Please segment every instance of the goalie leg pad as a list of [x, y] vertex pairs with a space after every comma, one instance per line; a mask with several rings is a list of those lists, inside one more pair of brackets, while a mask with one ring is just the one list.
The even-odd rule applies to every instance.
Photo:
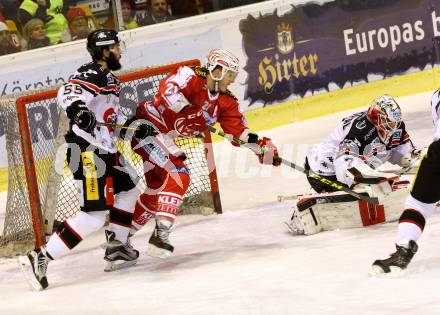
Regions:
[[290, 223], [286, 223], [289, 229], [292, 234], [301, 235], [312, 235], [318, 233], [322, 231], [322, 227], [320, 222], [319, 217], [312, 207], [307, 208], [300, 211], [296, 203], [293, 207], [293, 212]]

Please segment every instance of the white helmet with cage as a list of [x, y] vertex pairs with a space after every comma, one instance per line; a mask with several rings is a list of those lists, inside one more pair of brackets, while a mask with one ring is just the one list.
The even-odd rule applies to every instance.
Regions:
[[[226, 76], [224, 75], [229, 75], [235, 79], [239, 71], [239, 59], [233, 55], [233, 54], [226, 50], [217, 48], [219, 49], [214, 49], [210, 51], [206, 58], [206, 67], [209, 71], [211, 78], [216, 81], [220, 81]], [[214, 77], [212, 72], [218, 67], [221, 67], [222, 73], [220, 77]]]
[[402, 121], [402, 116], [400, 107], [393, 97], [389, 95], [385, 94], [376, 98], [370, 106], [368, 110], [367, 116], [368, 120], [376, 126], [378, 133], [380, 139], [387, 145], [391, 137], [394, 133], [399, 127]]

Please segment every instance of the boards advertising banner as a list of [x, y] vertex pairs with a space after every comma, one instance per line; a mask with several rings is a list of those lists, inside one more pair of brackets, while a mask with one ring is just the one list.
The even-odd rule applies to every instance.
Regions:
[[308, 91], [312, 93], [324, 89], [328, 91], [332, 82], [340, 88], [358, 81], [368, 82], [375, 78], [383, 78], [431, 66], [439, 62], [440, 16], [440, 2], [435, 0], [381, 0], [343, 1], [338, 0], [322, 4], [312, 3], [296, 6], [286, 13], [279, 16], [276, 9], [272, 14], [267, 14], [256, 17], [250, 15], [240, 22], [244, 51], [247, 57], [245, 69], [248, 73], [247, 89], [244, 96], [252, 103], [257, 101], [269, 104], [285, 100], [292, 96], [303, 97]]

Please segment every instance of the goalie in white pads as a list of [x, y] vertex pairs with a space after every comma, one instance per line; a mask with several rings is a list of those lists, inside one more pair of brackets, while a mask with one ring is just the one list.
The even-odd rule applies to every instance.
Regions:
[[[320, 144], [312, 148], [306, 158], [304, 168], [332, 181], [338, 181], [357, 191], [373, 197], [379, 197], [382, 205], [373, 205], [350, 196], [343, 192], [338, 192], [333, 188], [311, 177], [307, 179], [317, 194], [300, 197], [295, 203], [291, 221], [288, 225], [292, 232], [296, 234], [313, 234], [323, 230], [328, 230], [368, 225], [397, 219], [399, 213], [397, 199], [403, 195], [408, 182], [399, 182], [393, 187], [392, 183], [397, 180], [398, 176], [377, 171], [377, 168], [387, 162], [399, 165], [403, 168], [411, 168], [418, 156], [418, 152], [411, 141], [401, 117], [401, 109], [395, 100], [390, 95], [384, 95], [376, 98], [367, 111], [357, 113], [343, 119], [339, 126]], [[386, 219], [384, 209], [387, 214]]]
[[409, 195], [406, 200], [403, 211], [399, 219], [398, 232], [397, 240], [395, 244], [396, 250], [389, 258], [376, 260], [373, 264], [370, 274], [374, 275], [378, 274], [394, 272], [406, 269], [418, 249], [416, 241], [420, 238], [425, 226], [426, 219], [432, 215], [440, 198], [440, 127], [440, 89], [433, 94], [431, 102], [431, 111], [433, 120], [435, 127], [434, 136], [434, 140], [429, 147], [426, 155], [422, 158]]
[[46, 275], [47, 265], [51, 260], [58, 259], [68, 253], [86, 237], [103, 226], [106, 220], [106, 210], [110, 210], [110, 226], [106, 232], [107, 244], [104, 259], [108, 262], [106, 272], [124, 264], [135, 263], [139, 253], [126, 243], [136, 202], [140, 192], [136, 187], [137, 179], [131, 176], [132, 172], [129, 166], [117, 152], [114, 142], [115, 133], [111, 127], [103, 127], [98, 123], [123, 124], [126, 119], [119, 111], [119, 94], [120, 84], [118, 80], [111, 72], [122, 67], [119, 62], [123, 48], [116, 31], [103, 29], [92, 32], [87, 39], [87, 48], [94, 61], [80, 67], [72, 78], [58, 90], [58, 103], [70, 120], [70, 128], [65, 137], [67, 144], [67, 161], [77, 185], [80, 208], [75, 217], [65, 220], [51, 237], [47, 244], [30, 252], [25, 256], [19, 258], [20, 265], [31, 285], [38, 290], [45, 289], [48, 285]]

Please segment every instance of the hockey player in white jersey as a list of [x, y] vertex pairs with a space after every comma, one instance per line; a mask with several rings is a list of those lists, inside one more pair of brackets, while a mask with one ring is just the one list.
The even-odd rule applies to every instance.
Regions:
[[440, 89], [433, 93], [431, 101], [431, 107], [432, 117], [434, 124], [434, 140], [430, 145], [427, 152], [422, 158], [409, 195], [406, 200], [404, 208], [399, 220], [398, 229], [398, 235], [395, 245], [397, 250], [388, 258], [374, 261], [370, 274], [374, 275], [393, 272], [397, 272], [407, 268], [418, 248], [417, 242], [424, 230], [426, 219], [432, 215], [440, 198], [440, 187], [439, 183], [440, 179]]
[[119, 111], [119, 97], [120, 83], [111, 71], [121, 69], [120, 60], [123, 48], [116, 31], [104, 29], [92, 32], [87, 39], [87, 48], [93, 61], [80, 67], [71, 79], [58, 90], [58, 102], [70, 121], [70, 127], [65, 137], [67, 145], [67, 160], [77, 185], [80, 208], [76, 216], [64, 221], [45, 246], [35, 249], [19, 259], [21, 266], [34, 288], [41, 290], [48, 286], [46, 275], [47, 264], [52, 260], [59, 259], [68, 253], [86, 237], [103, 226], [106, 220], [106, 210], [110, 211], [110, 226], [105, 232], [107, 240], [104, 258], [107, 262], [106, 272], [137, 261], [138, 253], [126, 241], [132, 219], [135, 204], [140, 192], [136, 187], [136, 179], [130, 177], [130, 167], [118, 153], [114, 143], [115, 131], [110, 127], [103, 126], [98, 123], [122, 124], [127, 120]]
[[[310, 150], [307, 155], [304, 168], [332, 181], [338, 181], [353, 189], [360, 189], [371, 197], [376, 197], [387, 194], [402, 187], [393, 187], [391, 179], [398, 179], [397, 175], [380, 172], [376, 169], [387, 161], [407, 169], [416, 164], [419, 152], [414, 146], [406, 130], [399, 105], [390, 95], [383, 95], [376, 98], [366, 111], [357, 113], [343, 119], [338, 127], [321, 143]], [[333, 195], [336, 189], [308, 176], [308, 180], [312, 188], [318, 193], [331, 193], [324, 196], [319, 194], [302, 197], [295, 203], [291, 220], [287, 225], [294, 234], [313, 234], [322, 230], [360, 226], [364, 226], [381, 222], [396, 220], [400, 212], [397, 204], [391, 199], [385, 201], [392, 201], [392, 206], [385, 210], [392, 210], [388, 216], [384, 215], [383, 203], [380, 209], [367, 203], [358, 203], [356, 198], [342, 194]], [[319, 215], [315, 212], [322, 208], [329, 214], [320, 224]], [[319, 200], [319, 205], [314, 206], [314, 214], [311, 208], [313, 200]], [[399, 195], [403, 196], [405, 192], [399, 191]], [[332, 205], [326, 206], [324, 200]], [[336, 209], [329, 212], [329, 208]], [[341, 216], [338, 222], [338, 215]]]
[[[356, 167], [362, 170], [375, 169], [386, 162], [406, 167], [416, 156], [417, 151], [410, 139], [402, 120], [401, 109], [395, 100], [389, 95], [383, 95], [376, 98], [367, 111], [357, 113], [343, 119], [339, 126], [320, 144], [312, 149], [306, 156], [305, 168], [311, 170], [317, 174], [333, 181], [338, 181], [350, 187], [355, 183], [354, 177], [360, 173], [354, 174], [349, 170]], [[316, 192], [328, 192], [335, 190], [332, 188], [308, 176], [309, 183]]]

